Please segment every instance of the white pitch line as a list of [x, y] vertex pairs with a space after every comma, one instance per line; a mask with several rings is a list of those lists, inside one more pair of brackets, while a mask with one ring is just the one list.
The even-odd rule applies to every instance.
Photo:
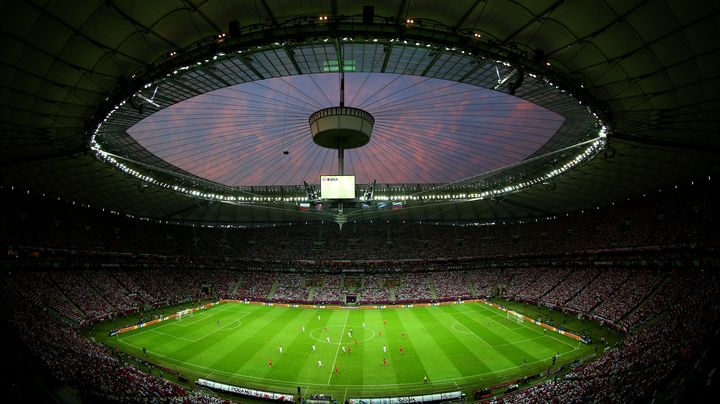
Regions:
[[245, 315], [227, 324], [222, 326], [214, 331], [211, 332], [193, 341], [193, 342], [197, 342], [211, 335], [220, 331], [222, 331], [231, 325], [237, 322], [241, 322], [240, 320], [247, 316], [247, 314], [245, 314]]
[[[527, 328], [523, 326], [522, 326], [515, 328], [511, 328], [508, 326], [499, 322], [488, 316], [485, 317], [490, 321], [492, 321], [497, 324], [511, 331], [515, 331], [517, 330]], [[490, 311], [491, 314], [496, 315], [502, 318], [505, 318], [489, 309], [485, 309], [489, 311]]]
[[[277, 386], [291, 387], [296, 386], [300, 383], [304, 384], [306, 389], [305, 394], [307, 394], [309, 386], [318, 387], [329, 385], [329, 381], [324, 385], [320, 383], [313, 383], [305, 381], [298, 381], [290, 383], [284, 380], [273, 379], [240, 374], [236, 373], [219, 370], [176, 359], [172, 357], [148, 351], [149, 355], [165, 358], [168, 362], [191, 368], [209, 371], [213, 374], [222, 375], [229, 377], [245, 379], [271, 384]], [[401, 387], [419, 387], [425, 385], [421, 382], [415, 382], [413, 383], [381, 384], [341, 384], [335, 386], [341, 388], [359, 388], [382, 391], [389, 389], [397, 389]], [[436, 380], [432, 380], [436, 385], [445, 384], [457, 384], [456, 380], [463, 381], [474, 378], [495, 374], [502, 374], [508, 371], [521, 368], [523, 365], [519, 365], [493, 371], [458, 377]], [[138, 350], [142, 348], [119, 337], [117, 339], [119, 343], [134, 347]], [[559, 355], [562, 357], [580, 349], [575, 347], [570, 351], [564, 352]], [[504, 319], [504, 317], [481, 305], [478, 306]], [[528, 362], [528, 365], [541, 362], [549, 358]], [[348, 320], [348, 316], [343, 327], [343, 336]], [[529, 325], [521, 328], [533, 328]], [[252, 313], [240, 312], [247, 315]], [[338, 348], [342, 344], [339, 341]], [[331, 369], [330, 380], [332, 376], [332, 371]], [[592, 355], [582, 358], [586, 359]], [[337, 350], [335, 360], [337, 359]], [[153, 330], [145, 330], [145, 332]]]
[[[558, 334], [554, 332], [548, 334], [540, 333], [540, 331], [536, 329], [538, 326], [533, 323], [527, 322], [528, 321], [523, 321], [520, 328], [524, 328], [538, 334], [550, 337], [550, 338], [559, 342], [576, 350], [575, 346], [555, 337], [555, 336], [551, 334]], [[515, 330], [493, 319], [488, 317], [489, 320], [494, 322], [510, 330]], [[493, 314], [503, 318], [500, 314], [496, 313], [491, 309], [483, 306], [479, 306], [484, 309], [491, 312]], [[568, 336], [564, 338], [569, 338]]]
[[178, 339], [190, 342], [195, 342], [197, 341], [186, 338], [177, 336], [172, 334], [164, 333], [164, 332], [152, 329], [147, 331], [149, 332], [167, 336], [176, 339]]
[[[280, 386], [288, 386], [292, 387], [303, 383], [306, 387], [306, 391], [309, 386], [318, 387], [327, 386], [320, 383], [313, 383], [304, 381], [290, 382], [282, 380], [245, 375], [206, 367], [189, 362], [178, 360], [172, 357], [156, 353], [150, 352], [148, 355], [165, 358], [169, 362], [192, 368], [210, 371], [215, 374], [224, 375], [228, 377], [249, 379], [258, 382]], [[350, 384], [336, 385], [336, 387], [359, 388], [379, 390], [396, 389], [404, 387], [410, 388], [423, 386], [424, 382], [415, 382], [411, 383], [381, 384]], [[449, 384], [468, 379], [480, 377], [504, 372], [515, 369], [519, 369], [523, 366], [519, 365], [493, 371], [464, 376], [437, 380], [432, 381], [436, 384]], [[120, 339], [121, 343], [140, 349], [141, 347]], [[528, 365], [540, 362], [550, 358], [545, 358], [534, 361], [528, 362]], [[570, 351], [560, 354], [562, 356], [572, 351]], [[578, 351], [578, 348], [573, 349]]]
[[[548, 335], [538, 335], [540, 336], [525, 339], [496, 345], [492, 345], [488, 344], [494, 348], [511, 345], [513, 345], [525, 342], [531, 341], [542, 338]], [[467, 334], [474, 334], [477, 338], [477, 335], [465, 325], [458, 321], [453, 324], [452, 328], [459, 332]], [[465, 328], [467, 332], [455, 329], [455, 324], [458, 324]], [[508, 327], [490, 318], [488, 318], [489, 320], [494, 322], [511, 330], [516, 330]], [[516, 329], [524, 329], [529, 328], [522, 326]]]
[[135, 333], [131, 334], [126, 337], [121, 339], [134, 337], [146, 333], [155, 333], [182, 340], [189, 342], [196, 343], [209, 336], [217, 332], [229, 329], [227, 330], [237, 328], [237, 326], [230, 326], [236, 323], [243, 324], [240, 320], [251, 313], [240, 312], [244, 315], [238, 319], [232, 321], [209, 333], [194, 340], [159, 331], [157, 330], [164, 325], [168, 325], [169, 324], [164, 324], [149, 326], [147, 330], [145, 330]]
[[444, 312], [447, 315], [467, 329], [470, 333], [479, 339], [489, 347], [494, 349], [494, 347], [477, 334], [470, 329], [470, 328], [459, 322], [459, 320], [455, 318], [452, 314]]
[[[335, 358], [332, 366], [330, 369], [330, 374], [328, 380], [327, 385], [329, 385], [332, 377], [335, 366], [337, 359], [338, 354], [340, 349], [341, 343], [339, 343], [336, 352]], [[341, 333], [339, 342], [341, 342], [343, 337], [345, 333], [345, 327], [346, 327], [349, 316], [349, 311], [346, 312], [346, 317], [342, 332]]]
[[513, 345], [525, 342], [536, 340], [544, 337], [541, 335], [536, 337], [520, 340], [518, 341], [514, 341], [502, 344], [495, 345], [494, 347], [500, 347], [504, 346]]
[[[222, 310], [213, 311], [209, 315], [207, 311], [200, 311], [193, 313], [190, 319], [184, 321], [175, 319], [174, 325], [183, 328], [192, 326], [197, 323], [203, 321], [207, 320], [215, 316], [220, 315]], [[174, 320], [165, 320], [171, 322]], [[225, 312], [229, 312], [226, 309]]]

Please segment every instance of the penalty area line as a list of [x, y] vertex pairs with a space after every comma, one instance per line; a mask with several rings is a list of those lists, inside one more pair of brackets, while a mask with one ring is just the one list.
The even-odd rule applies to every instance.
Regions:
[[218, 332], [226, 330], [231, 330], [236, 328], [240, 326], [239, 325], [235, 326], [230, 326], [236, 323], [242, 324], [241, 320], [247, 316], [247, 314], [244, 315], [226, 324], [221, 326], [215, 330], [210, 332], [209, 333], [194, 340], [191, 342], [198, 342]]
[[[530, 321], [523, 321], [519, 324], [522, 326], [516, 329], [526, 329], [537, 334], [548, 337], [567, 346], [568, 346], [574, 350], [578, 350], [575, 346], [560, 339], [551, 334], [559, 334], [555, 332], [548, 334], [543, 333], [537, 328], [542, 328], [535, 324]], [[506, 319], [498, 313], [496, 313], [491, 309], [484, 306], [479, 306], [500, 318]], [[495, 322], [495, 323], [512, 331], [516, 330], [505, 325], [493, 319], [488, 317], [489, 320]], [[571, 338], [560, 335], [560, 338]]]
[[473, 335], [476, 337], [484, 343], [490, 348], [494, 348], [494, 347], [473, 331], [468, 327], [463, 324], [456, 318], [451, 314], [449, 313], [444, 313], [461, 325], [466, 329]]

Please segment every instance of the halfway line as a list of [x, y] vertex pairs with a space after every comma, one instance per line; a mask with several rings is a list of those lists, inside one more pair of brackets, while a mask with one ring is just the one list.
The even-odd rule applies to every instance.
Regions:
[[346, 311], [346, 317], [342, 332], [341, 331], [340, 340], [336, 352], [335, 358], [332, 366], [330, 370], [330, 374], [327, 385], [328, 383], [328, 386], [332, 377], [336, 362], [340, 347], [341, 347], [342, 343], [342, 339], [344, 335], [350, 311]]

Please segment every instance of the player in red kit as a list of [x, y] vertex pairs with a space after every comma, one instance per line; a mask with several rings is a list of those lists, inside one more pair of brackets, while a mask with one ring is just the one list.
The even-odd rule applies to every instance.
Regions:
[[400, 345], [399, 350], [400, 354], [404, 353], [403, 352], [403, 347], [401, 346]]
[[268, 360], [268, 366], [271, 367], [272, 367], [272, 360], [270, 360], [272, 359]]

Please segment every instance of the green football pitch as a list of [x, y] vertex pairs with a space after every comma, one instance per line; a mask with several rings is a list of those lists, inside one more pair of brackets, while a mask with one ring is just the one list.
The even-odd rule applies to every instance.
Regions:
[[553, 356], [560, 354], [555, 366], [589, 355], [592, 348], [554, 332], [546, 332], [536, 325], [507, 318], [504, 312], [481, 303], [405, 308], [367, 309], [315, 309], [224, 303], [182, 318], [170, 320], [122, 334], [106, 341], [122, 350], [164, 367], [176, 370], [192, 378], [202, 378], [233, 385], [285, 393], [297, 393], [297, 387], [301, 387], [303, 396], [318, 393], [330, 394], [337, 399], [372, 396], [386, 396], [460, 390], [469, 391], [545, 371], [551, 366]]

